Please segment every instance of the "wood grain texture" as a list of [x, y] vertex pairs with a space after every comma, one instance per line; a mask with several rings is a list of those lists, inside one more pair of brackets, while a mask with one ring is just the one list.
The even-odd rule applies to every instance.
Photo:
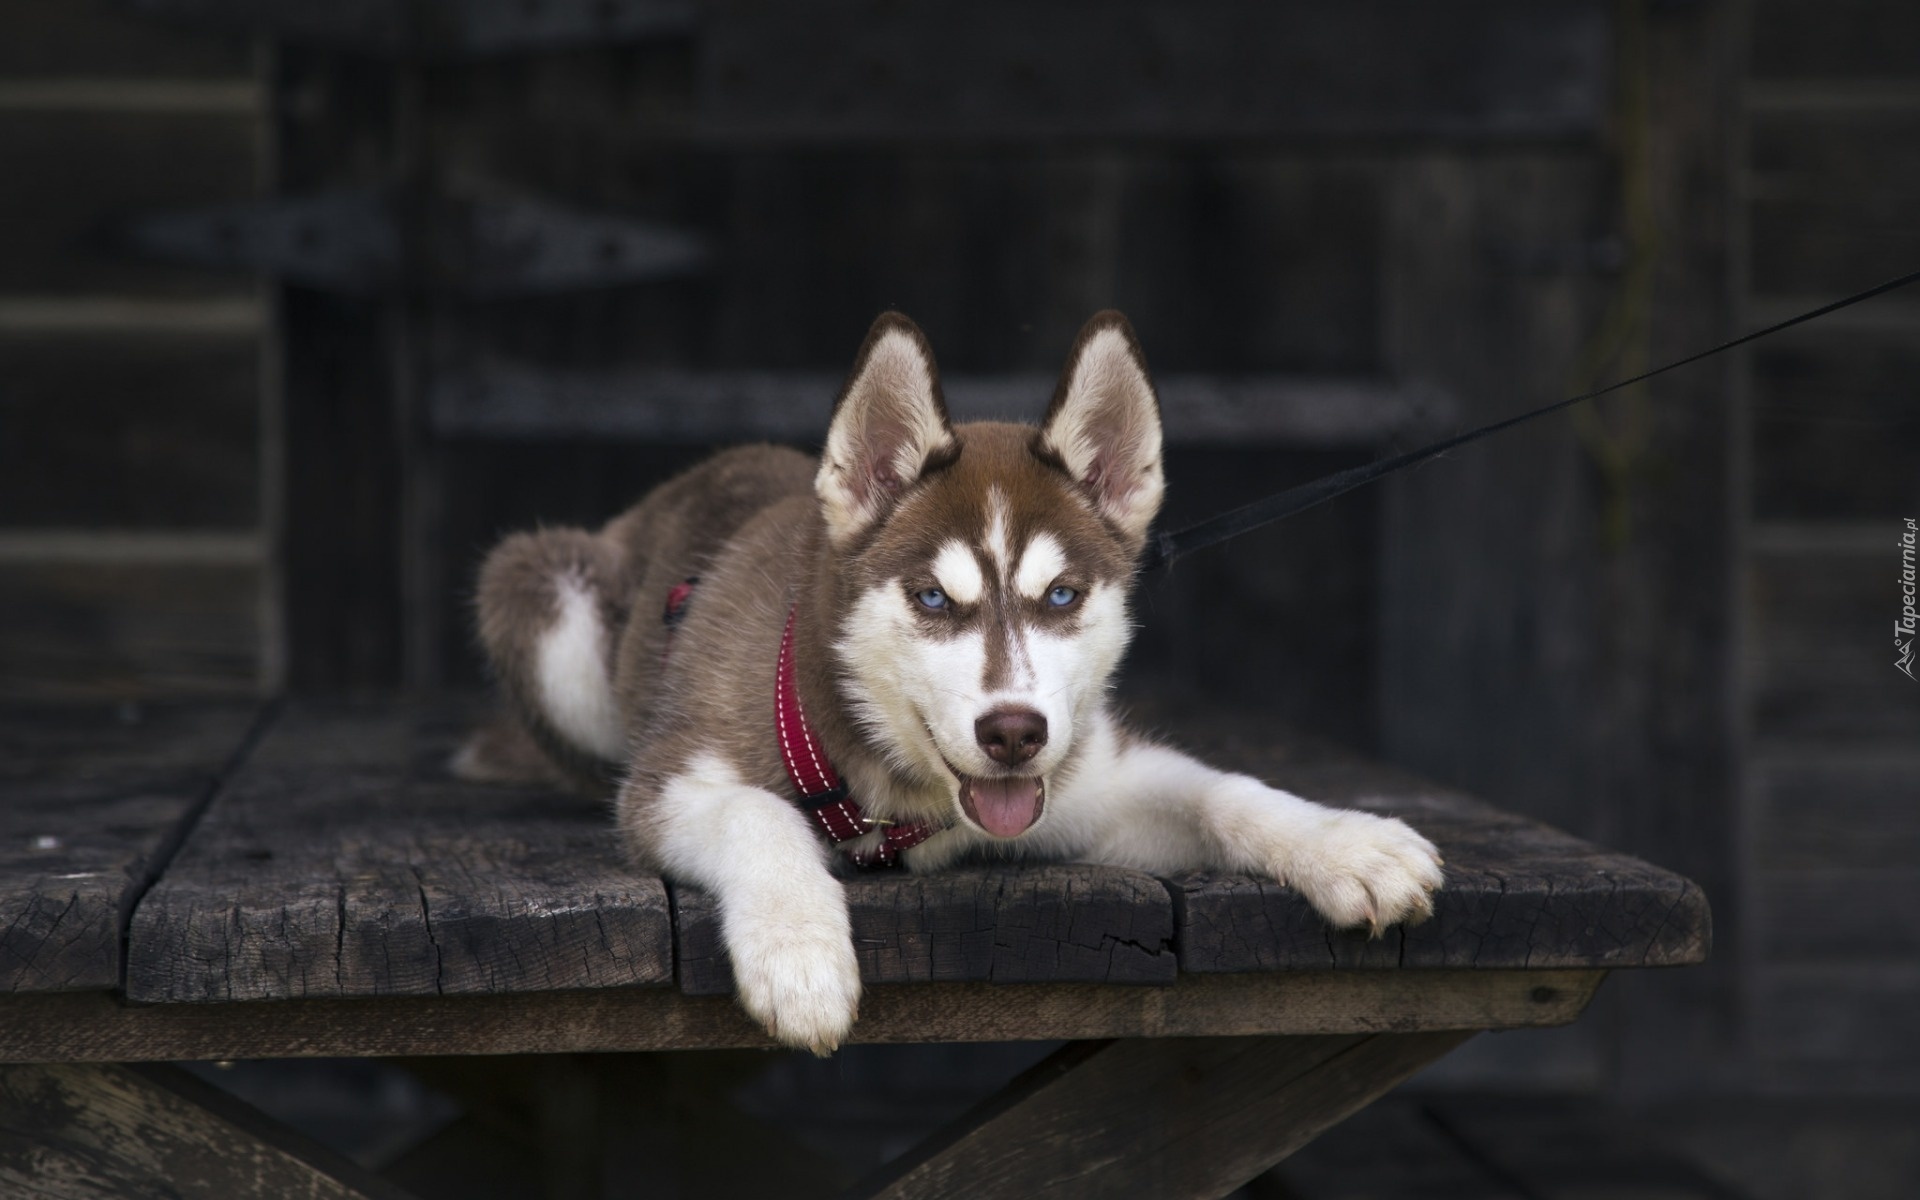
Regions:
[[454, 712], [431, 716], [389, 704], [313, 704], [292, 707], [215, 801], [172, 867], [135, 912], [129, 931], [128, 997], [144, 1001], [230, 1001], [335, 996], [467, 994], [660, 984], [671, 980], [670, 924], [664, 887], [620, 860], [611, 823], [601, 805], [541, 790], [479, 788], [452, 783], [443, 765], [465, 727]]
[[[664, 987], [494, 995], [385, 997], [226, 1004], [132, 1004], [97, 993], [0, 997], [0, 1062], [73, 1061], [172, 1061], [283, 1057], [536, 1054], [775, 1047], [768, 1035], [727, 996], [690, 997]], [[1168, 987], [1117, 987], [1101, 984], [934, 983], [869, 989], [851, 1043], [1042, 1041], [1063, 1039], [1328, 1034], [1527, 1028], [1563, 1025], [1580, 1015], [1604, 976], [1600, 971], [1435, 971], [1427, 972], [1310, 972], [1186, 977]]]
[[1403, 818], [1436, 842], [1446, 862], [1446, 882], [1435, 898], [1435, 917], [1417, 926], [1389, 928], [1380, 938], [1331, 930], [1298, 893], [1282, 885], [1246, 877], [1188, 876], [1173, 880], [1182, 969], [1189, 972], [1305, 969], [1469, 967], [1483, 969], [1580, 966], [1629, 967], [1685, 965], [1705, 961], [1711, 941], [1709, 902], [1697, 886], [1681, 876], [1439, 789], [1411, 788], [1403, 775], [1357, 765], [1340, 782], [1317, 786], [1309, 778], [1296, 789], [1313, 799], [1353, 788], [1359, 808]]
[[9, 1196], [69, 1200], [135, 1196], [190, 1200], [404, 1200], [405, 1193], [176, 1068], [61, 1064], [0, 1067], [0, 1186]]
[[1074, 1043], [1045, 1061], [852, 1194], [894, 1200], [932, 1200], [936, 1197], [1013, 1196], [1209, 1198], [1229, 1193], [1470, 1036], [1459, 1032], [1339, 1037], [1165, 1039]]
[[[846, 885], [863, 979], [870, 983], [991, 981], [1002, 983], [1079, 982], [1169, 984], [1176, 975], [1172, 902], [1161, 882], [1139, 872], [1081, 865], [961, 868], [923, 876], [880, 872], [853, 878]], [[718, 909], [711, 895], [694, 888], [673, 888], [678, 984], [688, 995], [732, 992], [732, 975], [721, 944]]]
[[[695, 889], [675, 889], [670, 914], [665, 884], [625, 864], [602, 806], [542, 790], [486, 788], [452, 782], [443, 763], [467, 723], [462, 707], [385, 702], [296, 705], [216, 799], [173, 866], [136, 912], [129, 931], [128, 996], [144, 1003], [525, 992], [676, 982], [693, 996], [732, 991], [713, 898]], [[1685, 879], [1303, 739], [1273, 752], [1268, 728], [1255, 721], [1214, 758], [1317, 800], [1399, 812], [1441, 841], [1453, 864], [1434, 922], [1375, 941], [1335, 936], [1289, 888], [1246, 878], [1185, 877], [1164, 883], [1140, 872], [1080, 865], [972, 866], [932, 874], [874, 873], [846, 882], [864, 978], [874, 984], [947, 982], [1169, 984], [1178, 972], [1226, 973], [1356, 966], [1437, 969], [1649, 966], [1699, 961], [1709, 938], [1705, 898]]]
[[121, 933], [127, 910], [197, 804], [206, 798], [226, 764], [239, 750], [257, 711], [253, 705], [9, 705], [0, 707], [0, 993], [115, 988], [119, 982]]
[[1704, 961], [1711, 944], [1711, 911], [1702, 889], [1683, 876], [1504, 811], [1401, 770], [1366, 761], [1322, 739], [1243, 714], [1191, 715], [1146, 708], [1140, 725], [1217, 765], [1248, 773], [1316, 802], [1398, 816], [1437, 842], [1446, 863], [1446, 882], [1435, 897], [1435, 917], [1419, 926], [1390, 928], [1381, 938], [1332, 931], [1293, 889], [1251, 877], [1196, 874], [1167, 880], [1175, 900], [1176, 938], [1183, 972], [1468, 967], [1487, 969], [1569, 966], [1624, 967], [1682, 965]]

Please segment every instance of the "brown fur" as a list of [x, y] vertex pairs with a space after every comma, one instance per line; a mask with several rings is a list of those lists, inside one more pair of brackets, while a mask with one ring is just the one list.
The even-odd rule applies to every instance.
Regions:
[[[926, 339], [902, 316], [877, 320], [836, 405], [820, 462], [765, 445], [727, 452], [667, 483], [600, 531], [554, 530], [508, 538], [486, 563], [479, 597], [481, 639], [532, 733], [579, 775], [618, 773], [618, 824], [636, 863], [714, 894], [742, 1005], [779, 1041], [825, 1053], [843, 1041], [857, 1017], [861, 977], [846, 894], [833, 873], [852, 869], [793, 804], [773, 707], [783, 630], [793, 622], [794, 686], [819, 745], [869, 818], [937, 827], [901, 857], [911, 869], [935, 869], [970, 855], [1057, 856], [1157, 871], [1251, 870], [1301, 889], [1318, 910], [1345, 927], [1424, 916], [1441, 878], [1435, 849], [1402, 823], [1361, 813], [1337, 813], [1132, 738], [1115, 724], [1104, 694], [1128, 638], [1127, 591], [1165, 488], [1157, 399], [1125, 319], [1098, 314], [1079, 337], [1044, 425], [951, 424]], [[661, 622], [669, 591], [694, 574], [701, 579], [673, 631]], [[464, 755], [468, 768], [495, 769], [511, 755]], [[873, 827], [846, 846], [870, 853], [885, 835]], [[1031, 552], [1042, 532], [1058, 547]]]
[[[796, 681], [802, 702], [828, 756], [863, 798], [886, 795], [887, 756], [847, 717], [830, 649], [856, 596], [885, 580], [914, 577], [947, 540], [962, 539], [985, 560], [983, 508], [991, 491], [1004, 501], [1008, 542], [1016, 557], [1041, 526], [1062, 540], [1067, 560], [1087, 578], [1066, 580], [1082, 588], [1126, 580], [1142, 546], [1101, 515], [1097, 492], [1074, 482], [1035, 426], [999, 423], [948, 424], [935, 377], [932, 384], [946, 440], [925, 455], [916, 478], [898, 481], [877, 465], [886, 445], [859, 446], [880, 517], [848, 545], [832, 546], [813, 488], [819, 462], [785, 448], [754, 446], [729, 450], [662, 485], [598, 532], [557, 528], [509, 537], [490, 555], [482, 571], [479, 595], [480, 637], [505, 691], [541, 746], [575, 777], [600, 786], [625, 767], [619, 786], [623, 828], [637, 859], [648, 861], [650, 801], [700, 746], [719, 743], [747, 783], [785, 794], [789, 787], [772, 728], [773, 675], [785, 621], [796, 603]], [[541, 720], [532, 696], [535, 648], [556, 617], [555, 576], [566, 574], [584, 583], [599, 600], [601, 618], [614, 635], [609, 666], [619, 707], [637, 750], [631, 763], [599, 763], [573, 749]], [[1003, 592], [996, 581], [970, 610], [921, 616], [932, 635], [982, 622], [990, 632], [1019, 622], [1075, 624], [1077, 609], [1054, 610]], [[671, 640], [660, 616], [670, 588], [696, 574], [701, 580]], [[891, 313], [877, 321], [850, 374], [849, 391], [883, 332], [905, 330], [925, 346], [912, 322]], [[1007, 670], [1011, 636], [990, 637], [989, 672]], [[1092, 320], [1067, 361], [1071, 372], [1090, 333], [1125, 321], [1113, 313]], [[938, 819], [942, 812], [886, 811], [884, 801], [876, 815]], [[850, 401], [844, 389], [835, 414]]]

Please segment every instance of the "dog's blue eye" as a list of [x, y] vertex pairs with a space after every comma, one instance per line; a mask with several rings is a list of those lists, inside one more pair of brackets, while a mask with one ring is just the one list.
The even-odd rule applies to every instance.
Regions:
[[931, 610], [938, 610], [946, 608], [948, 604], [948, 599], [945, 593], [937, 588], [930, 588], [918, 592], [915, 597], [922, 606]]
[[1064, 586], [1056, 586], [1049, 592], [1047, 599], [1050, 606], [1057, 607], [1065, 607], [1072, 604], [1078, 597], [1079, 593], [1074, 589]]

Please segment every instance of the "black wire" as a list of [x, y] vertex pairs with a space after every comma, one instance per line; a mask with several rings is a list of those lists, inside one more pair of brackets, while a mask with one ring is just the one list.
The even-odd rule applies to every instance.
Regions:
[[1394, 472], [1517, 425], [1608, 394], [1920, 281], [1919, 270], [1599, 389], [1564, 399], [1416, 449], [1335, 473], [1264, 498], [1175, 532], [1159, 532], [1146, 547], [1141, 567], [1148, 570], [1166, 566], [1179, 557], [1319, 505]]

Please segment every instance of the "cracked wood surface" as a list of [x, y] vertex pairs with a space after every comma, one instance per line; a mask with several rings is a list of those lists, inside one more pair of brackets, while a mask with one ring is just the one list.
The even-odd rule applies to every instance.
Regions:
[[[870, 983], [994, 981], [1003, 983], [1070, 982], [1165, 984], [1176, 978], [1172, 906], [1163, 883], [1138, 871], [1080, 865], [1016, 866], [998, 865], [954, 869], [920, 877], [892, 871], [858, 876], [847, 881], [855, 944], [863, 979]], [[711, 895], [698, 889], [673, 887], [679, 986], [689, 994], [730, 993], [734, 983], [721, 941], [717, 908]]]
[[465, 727], [454, 710], [342, 703], [296, 705], [284, 714], [213, 802], [174, 862], [132, 917], [126, 991], [132, 1000], [190, 1002], [396, 995], [479, 994], [665, 984], [671, 980], [671, 931], [664, 885], [625, 866], [604, 805], [540, 789], [475, 787], [451, 781], [443, 765]]
[[[443, 762], [465, 727], [465, 709], [394, 702], [294, 706], [281, 716], [215, 798], [129, 923], [126, 995], [142, 1003], [522, 993], [677, 984], [686, 994], [724, 993], [732, 989], [712, 899], [691, 888], [676, 891], [622, 862], [605, 806], [542, 789], [471, 786], [448, 778]], [[848, 882], [863, 976], [871, 983], [1170, 983], [1177, 975], [1371, 968], [1605, 968], [1698, 962], [1706, 953], [1710, 919], [1700, 890], [1679, 876], [1315, 743], [1246, 724], [1228, 741], [1219, 720], [1194, 736], [1169, 739], [1317, 800], [1395, 812], [1433, 836], [1449, 859], [1434, 921], [1376, 939], [1331, 932], [1290, 888], [1244, 877], [1185, 876], [1162, 881], [1134, 871], [1082, 866], [976, 866], [928, 875], [873, 874]]]
[[1349, 968], [1614, 968], [1683, 965], [1705, 961], [1711, 940], [1711, 916], [1705, 895], [1691, 881], [1638, 859], [1608, 850], [1391, 769], [1348, 758], [1271, 764], [1257, 774], [1311, 799], [1400, 817], [1435, 841], [1446, 863], [1446, 884], [1435, 897], [1434, 917], [1418, 926], [1389, 928], [1379, 937], [1330, 930], [1295, 890], [1254, 878], [1192, 875], [1171, 879], [1181, 969], [1190, 973]]
[[0, 948], [0, 992], [112, 989], [119, 984], [121, 935], [126, 913], [170, 850], [194, 808], [207, 797], [257, 717], [258, 705], [93, 705], [9, 705], [0, 711]]

